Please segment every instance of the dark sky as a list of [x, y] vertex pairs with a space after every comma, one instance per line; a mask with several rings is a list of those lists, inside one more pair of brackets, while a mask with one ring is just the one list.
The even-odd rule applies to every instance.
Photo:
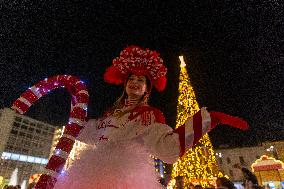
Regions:
[[[252, 145], [265, 140], [271, 140], [284, 139], [284, 130], [283, 95], [283, 65], [284, 59], [283, 52], [284, 26], [283, 16], [284, 4], [282, 0], [218, 1], [199, 1], [195, 0], [175, 1], [117, 0], [112, 2], [104, 0], [66, 1], [20, 1], [5, 0], [0, 2], [0, 97], [3, 106], [9, 107], [26, 89], [45, 77], [60, 74], [70, 74], [80, 76], [88, 85], [90, 94], [89, 117], [97, 117], [121, 94], [121, 88], [103, 83], [102, 76], [105, 70], [124, 47], [133, 44], [157, 50], [161, 55], [168, 69], [168, 84], [164, 93], [160, 94], [153, 92], [151, 101], [153, 106], [160, 108], [165, 114], [168, 124], [174, 127], [176, 113], [179, 66], [178, 57], [181, 53], [185, 56], [188, 70], [200, 106], [206, 106], [210, 109], [241, 117], [248, 121], [251, 126], [250, 131], [242, 132], [222, 125], [210, 133], [214, 147], [225, 143], [233, 146]], [[70, 99], [67, 92], [61, 89], [44, 97], [28, 111], [27, 115], [57, 125], [64, 124], [68, 118]]]

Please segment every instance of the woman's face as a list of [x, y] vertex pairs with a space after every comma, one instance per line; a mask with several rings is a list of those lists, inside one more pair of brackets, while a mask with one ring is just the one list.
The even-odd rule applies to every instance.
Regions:
[[140, 99], [144, 95], [147, 90], [147, 86], [146, 77], [144, 76], [139, 76], [132, 74], [129, 78], [126, 85], [126, 92], [128, 96], [129, 99]]

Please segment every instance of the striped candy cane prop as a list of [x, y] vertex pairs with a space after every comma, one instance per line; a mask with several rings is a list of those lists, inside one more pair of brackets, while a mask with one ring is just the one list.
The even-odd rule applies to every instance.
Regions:
[[71, 110], [69, 120], [64, 131], [63, 135], [60, 139], [56, 147], [55, 152], [51, 157], [48, 163], [45, 168], [47, 173], [42, 174], [38, 182], [35, 187], [37, 189], [52, 189], [56, 183], [56, 179], [58, 175], [62, 170], [75, 141], [75, 139], [78, 135], [83, 126], [85, 120], [87, 115], [87, 108], [89, 97], [88, 93], [87, 88], [83, 82], [79, 80], [79, 78], [72, 76], [62, 75], [58, 75], [53, 77], [47, 78], [41, 81], [35, 85], [30, 88], [25, 92], [14, 102], [12, 107], [17, 113], [24, 114], [29, 108], [32, 105], [39, 99], [46, 94], [52, 90], [63, 87], [67, 89], [72, 96], [71, 105]]

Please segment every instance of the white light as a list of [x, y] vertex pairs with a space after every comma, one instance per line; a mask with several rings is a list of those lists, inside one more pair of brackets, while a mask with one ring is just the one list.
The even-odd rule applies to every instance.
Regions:
[[19, 154], [13, 154], [12, 152], [11, 157], [10, 159], [13, 160], [19, 160], [20, 156]]
[[20, 157], [19, 161], [25, 161], [23, 162], [27, 161], [27, 156], [25, 155], [20, 155]]
[[30, 156], [28, 156], [27, 162], [33, 163], [34, 161], [34, 157]]
[[4, 152], [3, 151], [1, 158], [4, 159], [8, 159], [18, 161], [33, 163], [43, 164], [47, 164], [48, 162], [48, 160], [43, 158], [30, 156], [19, 154]]
[[180, 67], [185, 67], [186, 65], [184, 59], [184, 57], [183, 56], [179, 56], [180, 63], [181, 61]]
[[270, 151], [274, 151], [274, 146], [270, 146], [270, 147], [266, 149], [266, 150], [270, 152]]
[[45, 159], [42, 158], [41, 164], [47, 164], [49, 162], [47, 161], [49, 160]]
[[1, 159], [9, 159], [7, 158], [11, 156], [11, 154], [10, 153], [4, 152], [3, 152], [1, 156]]
[[35, 161], [33, 162], [40, 164], [42, 160], [42, 158], [35, 157]]

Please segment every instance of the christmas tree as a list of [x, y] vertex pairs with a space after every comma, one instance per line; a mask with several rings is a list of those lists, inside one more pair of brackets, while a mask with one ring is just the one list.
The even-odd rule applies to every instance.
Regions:
[[[174, 178], [177, 176], [184, 176], [185, 188], [187, 188], [190, 183], [195, 184], [193, 185], [199, 184], [204, 187], [212, 185], [217, 177], [223, 175], [219, 172], [216, 160], [214, 151], [208, 135], [206, 134], [200, 140], [197, 145], [188, 151], [186, 153], [183, 157], [178, 160], [178, 162], [173, 165], [172, 178]], [[176, 129], [180, 126], [189, 118], [199, 111], [199, 107], [197, 102], [193, 88], [191, 85], [189, 77], [185, 66], [186, 66], [182, 56], [180, 56], [181, 66], [180, 64], [181, 69], [179, 79], [180, 80], [179, 87], [179, 93], [177, 111]]]

